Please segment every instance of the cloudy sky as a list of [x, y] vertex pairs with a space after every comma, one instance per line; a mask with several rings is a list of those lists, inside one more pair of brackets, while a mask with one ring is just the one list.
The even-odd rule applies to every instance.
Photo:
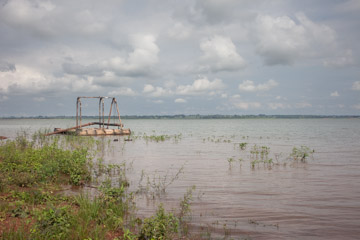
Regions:
[[[76, 96], [116, 96], [122, 115], [177, 114], [311, 114], [360, 115], [360, 1], [356, 0], [187, 0], [178, 1], [141, 0], [56, 0], [0, 0], [0, 116], [75, 115]], [[96, 114], [97, 103], [89, 99], [84, 106], [84, 115]]]

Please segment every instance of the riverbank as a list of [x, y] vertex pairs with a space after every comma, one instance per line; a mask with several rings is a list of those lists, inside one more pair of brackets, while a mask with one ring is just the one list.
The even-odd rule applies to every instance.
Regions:
[[[91, 138], [84, 138], [73, 136], [58, 136], [45, 138], [42, 133], [36, 133], [31, 138], [25, 134], [19, 136], [14, 140], [0, 142], [0, 233], [1, 239], [162, 239], [187, 238], [186, 218], [190, 211], [191, 189], [183, 198], [178, 209], [171, 212], [165, 211], [161, 203], [153, 216], [141, 219], [136, 216], [135, 193], [129, 191], [129, 183], [126, 177], [127, 163], [105, 165], [99, 160], [94, 160], [97, 149], [101, 148], [102, 143]], [[78, 188], [77, 195], [67, 195], [63, 188], [69, 187]], [[94, 190], [90, 193], [80, 189], [88, 187]]]

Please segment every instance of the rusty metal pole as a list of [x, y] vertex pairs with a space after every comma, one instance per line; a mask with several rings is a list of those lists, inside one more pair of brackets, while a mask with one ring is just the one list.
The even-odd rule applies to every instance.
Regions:
[[105, 122], [104, 113], [104, 98], [101, 98], [102, 102], [102, 128], [104, 128], [104, 120]]
[[79, 112], [78, 106], [79, 108], [78, 104], [79, 106], [79, 97], [77, 97], [76, 108], [76, 126], [78, 129], [78, 110]]
[[116, 107], [118, 115], [120, 126], [121, 124], [121, 130], [123, 128], [122, 125], [119, 111], [118, 105], [116, 100], [114, 97], [114, 100]]
[[101, 128], [101, 98], [99, 98], [99, 128]]
[[114, 98], [113, 98], [111, 103], [109, 115], [108, 120], [107, 130], [109, 127], [111, 116], [112, 111], [114, 100]]
[[79, 110], [80, 116], [80, 125], [82, 125], [82, 106], [80, 98], [79, 100], [79, 104], [80, 112]]

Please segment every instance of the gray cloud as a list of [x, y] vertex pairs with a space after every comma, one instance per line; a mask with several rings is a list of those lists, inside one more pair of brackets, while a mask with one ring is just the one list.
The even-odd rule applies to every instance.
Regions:
[[16, 71], [16, 67], [15, 64], [3, 61], [0, 61], [0, 72], [14, 72]]
[[[310, 113], [316, 113], [320, 104], [333, 113], [351, 114], [359, 102], [357, 80], [360, 55], [358, 23], [360, 19], [359, 2], [354, 0], [344, 1], [329, 0], [325, 3], [316, 1], [242, 0], [206, 0], [170, 1], [159, 4], [155, 1], [107, 0], [103, 1], [7, 0], [0, 4], [0, 102], [1, 114], [12, 114], [13, 109], [18, 109], [15, 105], [14, 96], [43, 104], [62, 105], [62, 111], [73, 115], [72, 106], [67, 105], [66, 101], [79, 95], [115, 95], [126, 98], [129, 114], [176, 113], [190, 109], [192, 113], [203, 112], [236, 114], [247, 113], [296, 113], [297, 109], [304, 109]], [[30, 106], [17, 114], [39, 115], [39, 109], [34, 109]], [[336, 91], [341, 97], [330, 96]], [[276, 81], [264, 81], [264, 79], [276, 79]], [[326, 108], [331, 103], [333, 107]]]
[[88, 66], [84, 66], [78, 63], [71, 63], [67, 62], [62, 64], [62, 67], [65, 73], [75, 75], [84, 75], [99, 76], [103, 75], [103, 71], [97, 64], [93, 64]]
[[275, 17], [268, 15], [259, 15], [256, 21], [256, 33], [255, 37], [257, 42], [256, 51], [264, 58], [266, 65], [275, 65], [280, 64], [289, 65], [303, 58], [322, 57], [328, 53], [328, 49], [332, 49], [336, 44], [336, 34], [334, 30], [327, 26], [322, 24], [317, 24], [313, 22], [301, 12], [296, 15], [296, 21], [287, 16]]
[[144, 35], [138, 34], [130, 37], [131, 44], [133, 47], [133, 51], [128, 53], [126, 57], [114, 56], [108, 59], [102, 60], [92, 64], [85, 66], [78, 63], [71, 63], [67, 62], [62, 65], [64, 71], [69, 74], [78, 75], [86, 75], [100, 77], [104, 77], [109, 80], [108, 76], [115, 74], [118, 76], [131, 76], [129, 77], [147, 76], [152, 74], [153, 68], [158, 62], [158, 55], [159, 49], [155, 42], [156, 40], [153, 35]]

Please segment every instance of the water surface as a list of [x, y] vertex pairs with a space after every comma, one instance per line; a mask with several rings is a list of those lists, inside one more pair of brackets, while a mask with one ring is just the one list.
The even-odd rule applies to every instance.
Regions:
[[[168, 209], [175, 208], [189, 187], [195, 185], [197, 190], [193, 193], [192, 212], [192, 231], [204, 232], [211, 231], [213, 236], [250, 237], [254, 239], [358, 239], [360, 232], [360, 119], [236, 119], [214, 120], [173, 120], [124, 120], [125, 126], [133, 131], [135, 136], [166, 135], [180, 137], [158, 142], [134, 137], [132, 142], [125, 142], [123, 137], [117, 137], [119, 141], [113, 142], [113, 137], [108, 137], [113, 147], [104, 154], [105, 162], [110, 163], [132, 162], [132, 169], [128, 174], [132, 189], [136, 191], [142, 172], [152, 177], [174, 176], [179, 169], [183, 168], [183, 173], [170, 185], [166, 188], [166, 194], [155, 201], [140, 195], [137, 198], [138, 213], [143, 216], [151, 215], [159, 202], [164, 202]], [[35, 131], [41, 128], [70, 127], [74, 125], [74, 120], [55, 119], [51, 120], [21, 119], [17, 120], [0, 120], [0, 134], [14, 138], [19, 130]], [[270, 147], [269, 157], [276, 163], [270, 167], [261, 163], [251, 167], [252, 158], [250, 152], [254, 145]], [[309, 157], [306, 163], [293, 163], [288, 158], [294, 146], [299, 147], [303, 145], [315, 150], [313, 157]], [[247, 142], [246, 150], [239, 149], [239, 143]], [[230, 158], [234, 159], [234, 163], [227, 162]]]

